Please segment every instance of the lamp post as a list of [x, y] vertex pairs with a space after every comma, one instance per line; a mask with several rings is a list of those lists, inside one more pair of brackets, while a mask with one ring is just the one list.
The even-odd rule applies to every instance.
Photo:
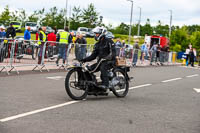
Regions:
[[126, 0], [131, 2], [131, 11], [130, 22], [129, 33], [129, 37], [128, 44], [130, 44], [131, 36], [132, 23], [132, 19], [133, 9], [133, 0]]
[[103, 17], [104, 16], [100, 16], [100, 25], [99, 23], [100, 27], [102, 25]]
[[171, 30], [172, 24], [172, 10], [169, 10], [170, 14], [170, 21], [169, 34], [169, 38], [171, 36], [171, 32], [172, 28]]
[[68, 0], [66, 0], [66, 5], [65, 12], [64, 25], [64, 29], [66, 26], [67, 14], [67, 12]]
[[71, 5], [70, 8], [69, 13], [68, 26], [69, 30], [70, 30], [71, 18]]
[[138, 24], [138, 31], [137, 36], [140, 36], [140, 29], [141, 17], [141, 7], [137, 7], [140, 9], [140, 12]]

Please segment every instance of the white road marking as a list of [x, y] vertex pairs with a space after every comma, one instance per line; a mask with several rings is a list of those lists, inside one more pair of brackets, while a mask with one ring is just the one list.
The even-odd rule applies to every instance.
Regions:
[[45, 111], [50, 110], [57, 108], [58, 108], [72, 104], [79, 102], [80, 101], [71, 101], [69, 102], [68, 102], [60, 104], [53, 106], [52, 106], [45, 108], [32, 111], [24, 113], [9, 117], [1, 119], [0, 118], [0, 122], [5, 122], [16, 119], [23, 117], [24, 117], [35, 114], [40, 113]]
[[[143, 84], [145, 85], [140, 85], [133, 87], [129, 88], [129, 90], [133, 90], [133, 89], [145, 87], [153, 85], [151, 84]], [[117, 92], [122, 92], [126, 90], [124, 89], [120, 89], [122, 90], [117, 90]]]
[[195, 77], [199, 76], [199, 74], [195, 74], [193, 75], [185, 76], [188, 78]]
[[164, 83], [170, 82], [178, 80], [181, 80], [183, 78], [173, 78], [175, 79], [171, 79], [162, 81]]
[[47, 77], [47, 79], [58, 80], [65, 78], [64, 76], [56, 76], [52, 77]]
[[145, 85], [141, 85], [129, 88], [130, 90], [134, 89], [139, 88], [150, 86], [153, 84], [143, 84]]
[[200, 88], [192, 88], [198, 93], [200, 93]]

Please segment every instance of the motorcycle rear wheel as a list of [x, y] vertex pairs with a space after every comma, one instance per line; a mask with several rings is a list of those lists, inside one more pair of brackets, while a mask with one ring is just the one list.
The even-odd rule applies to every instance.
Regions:
[[115, 69], [114, 72], [114, 77], [118, 79], [119, 79], [120, 83], [119, 83], [114, 87], [112, 89], [113, 94], [117, 97], [121, 98], [126, 96], [128, 94], [129, 88], [129, 83], [127, 79], [126, 78], [125, 74], [122, 70], [118, 69]]

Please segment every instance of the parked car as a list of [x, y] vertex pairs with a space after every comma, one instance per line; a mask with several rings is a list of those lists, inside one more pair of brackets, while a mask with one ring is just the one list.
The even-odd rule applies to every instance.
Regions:
[[88, 28], [88, 30], [86, 34], [86, 37], [94, 37], [95, 35], [91, 28]]
[[88, 28], [84, 27], [79, 27], [77, 31], [77, 32], [81, 34], [82, 34], [85, 38], [88, 31]]
[[53, 30], [51, 27], [47, 26], [46, 28], [46, 32], [44, 33], [48, 34], [54, 31]]
[[108, 38], [112, 38], [113, 40], [114, 36], [112, 33], [113, 32], [107, 31], [106, 36]]

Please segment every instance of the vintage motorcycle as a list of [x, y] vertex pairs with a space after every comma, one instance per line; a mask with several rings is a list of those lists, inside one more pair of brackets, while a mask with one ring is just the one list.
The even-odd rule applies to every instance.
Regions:
[[80, 62], [71, 67], [68, 72], [66, 76], [65, 83], [65, 87], [66, 91], [70, 98], [74, 99], [75, 100], [82, 100], [86, 98], [88, 96], [86, 95], [103, 96], [107, 96], [111, 90], [115, 96], [118, 97], [125, 97], [127, 94], [129, 90], [129, 82], [132, 78], [129, 77], [127, 73], [130, 71], [130, 67], [126, 66], [116, 66], [114, 62], [112, 66], [112, 67], [109, 71], [109, 86], [107, 91], [103, 90], [100, 88], [99, 87], [100, 82], [97, 81], [97, 78], [95, 74], [94, 74], [96, 69], [97, 69], [101, 62], [102, 61], [100, 61], [94, 70], [90, 70], [89, 66], [84, 64], [85, 63]]

